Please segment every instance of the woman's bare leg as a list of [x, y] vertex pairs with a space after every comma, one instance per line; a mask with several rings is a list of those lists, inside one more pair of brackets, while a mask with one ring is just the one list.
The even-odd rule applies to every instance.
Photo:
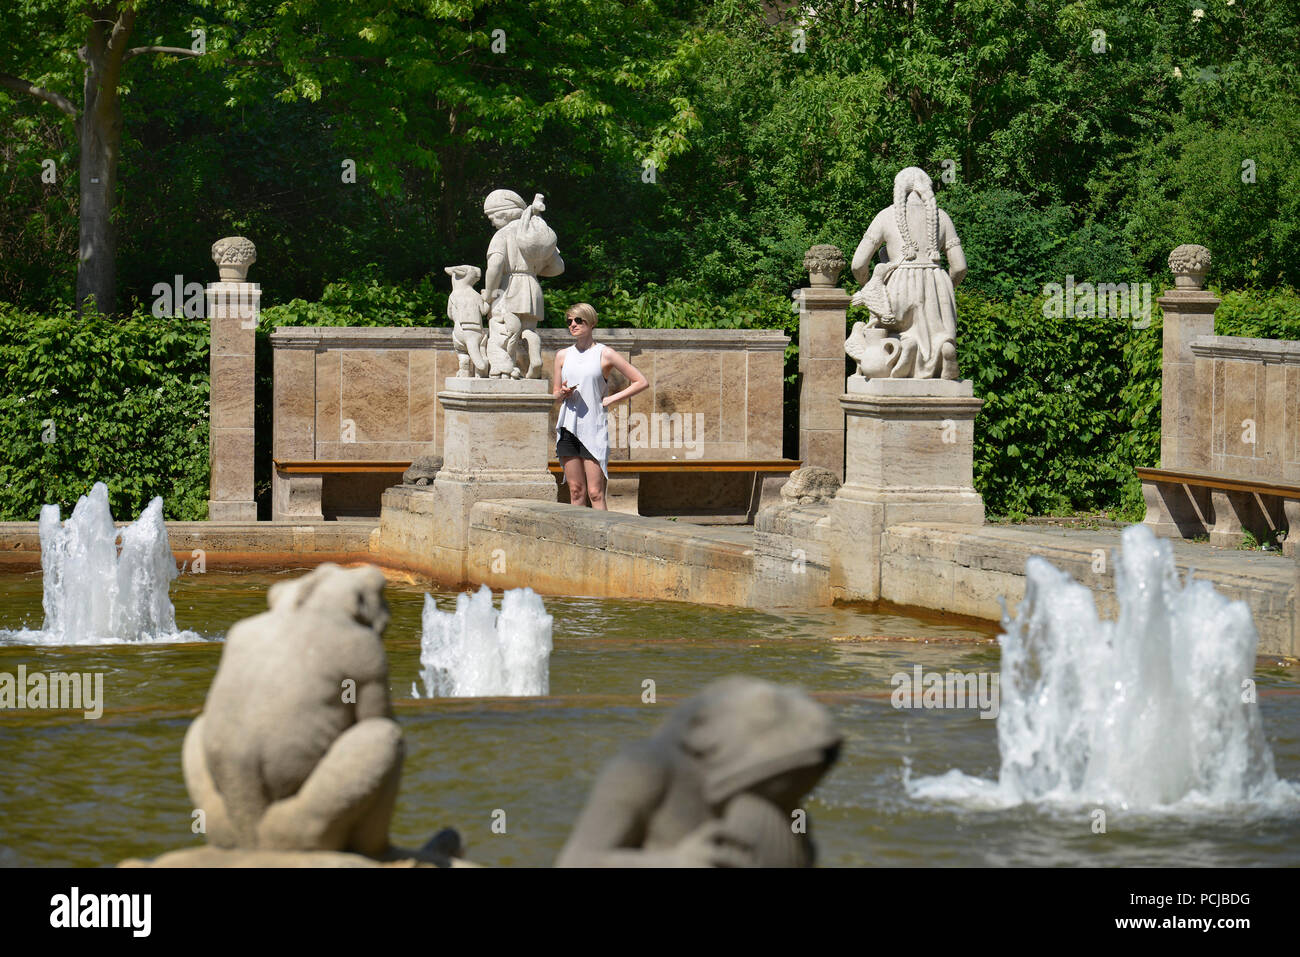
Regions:
[[588, 506], [588, 486], [582, 458], [575, 456], [560, 458], [569, 490], [571, 504], [579, 506]]
[[586, 484], [586, 492], [592, 508], [600, 510], [607, 510], [605, 494], [606, 488], [606, 481], [600, 464], [583, 458], [581, 462], [585, 472]]

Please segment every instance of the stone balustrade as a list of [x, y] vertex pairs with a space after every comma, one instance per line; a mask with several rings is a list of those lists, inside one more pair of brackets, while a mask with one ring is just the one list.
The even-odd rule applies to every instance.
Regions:
[[1200, 287], [1210, 261], [1209, 250], [1191, 245], [1176, 248], [1169, 259], [1177, 285], [1159, 300], [1163, 313], [1161, 453], [1160, 470], [1141, 470], [1147, 510], [1144, 522], [1161, 536], [1208, 537], [1211, 544], [1231, 548], [1249, 531], [1262, 541], [1285, 532], [1284, 553], [1295, 556], [1300, 527], [1300, 354], [1300, 342], [1214, 336], [1214, 316], [1220, 300]]
[[1300, 484], [1300, 342], [1205, 335], [1193, 339], [1188, 346], [1194, 358], [1195, 400], [1194, 420], [1204, 427], [1199, 436], [1199, 458], [1208, 471], [1286, 484]]
[[[423, 455], [442, 455], [443, 414], [436, 397], [457, 374], [451, 328], [286, 327], [273, 331], [274, 393], [272, 457], [277, 460], [412, 460]], [[776, 330], [656, 330], [597, 328], [596, 339], [628, 357], [648, 379], [651, 388], [616, 407], [610, 421], [611, 460], [708, 459], [778, 459], [782, 457], [784, 353], [789, 337]], [[325, 480], [277, 474], [273, 478], [274, 518], [308, 517], [313, 501], [325, 516], [377, 513], [382, 490], [394, 483], [393, 475], [338, 475]], [[546, 380], [551, 378], [555, 352], [571, 341], [566, 330], [541, 328]], [[692, 489], [656, 477], [655, 488], [641, 487], [642, 500], [695, 495]], [[627, 384], [614, 372], [610, 390], [619, 391]], [[558, 405], [548, 418], [552, 431]]]

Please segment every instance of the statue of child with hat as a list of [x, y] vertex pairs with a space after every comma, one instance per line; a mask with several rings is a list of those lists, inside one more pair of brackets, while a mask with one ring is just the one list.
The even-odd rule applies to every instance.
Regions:
[[484, 212], [497, 230], [489, 245], [482, 298], [490, 306], [499, 295], [502, 299], [500, 308], [517, 316], [523, 326], [516, 363], [521, 366], [527, 353], [526, 378], [540, 378], [542, 371], [541, 342], [535, 328], [544, 315], [543, 294], [537, 276], [556, 276], [562, 274], [565, 267], [558, 250], [556, 235], [538, 214], [545, 210], [543, 194], [536, 194], [532, 203], [527, 205], [515, 191], [499, 189], [491, 192], [484, 201]]

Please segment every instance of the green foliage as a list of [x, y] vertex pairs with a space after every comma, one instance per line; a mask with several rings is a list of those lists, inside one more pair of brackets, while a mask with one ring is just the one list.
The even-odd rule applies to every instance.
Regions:
[[1136, 181], [1128, 189], [1134, 200], [1127, 227], [1139, 259], [1160, 265], [1174, 246], [1192, 241], [1212, 249], [1215, 280], [1230, 287], [1251, 286], [1300, 285], [1300, 267], [1293, 253], [1300, 241], [1300, 114], [1293, 99], [1253, 105], [1245, 116], [1196, 120], [1178, 117], [1170, 133], [1139, 148], [1131, 170]]
[[[1137, 416], [1132, 405], [1143, 398], [1131, 388], [1132, 373], [1120, 359], [1140, 349], [1139, 342], [1153, 338], [1153, 330], [1134, 330], [1128, 320], [1111, 318], [1043, 317], [1043, 298], [1024, 295], [1001, 301], [961, 290], [957, 301], [962, 373], [974, 380], [975, 394], [986, 402], [976, 423], [975, 482], [992, 514], [1055, 514], [1112, 509], [1123, 503], [1134, 462], [1131, 456], [1142, 447], [1126, 440]], [[1158, 393], [1158, 366], [1154, 378]]]
[[[182, 0], [140, 5], [131, 43], [189, 47], [191, 26], [205, 27], [208, 55], [196, 59], [147, 54], [127, 61], [122, 78], [123, 134], [118, 209], [120, 303], [151, 303], [154, 283], [211, 279], [210, 242], [238, 232], [256, 241], [265, 308], [258, 332], [259, 492], [269, 488], [270, 330], [281, 325], [444, 324], [448, 263], [479, 263], [491, 232], [480, 206], [490, 188], [545, 193], [568, 268], [546, 284], [549, 324], [573, 301], [592, 301], [606, 326], [780, 328], [798, 340], [788, 292], [802, 283], [801, 257], [813, 243], [835, 243], [850, 257], [874, 213], [891, 201], [892, 176], [906, 164], [927, 169], [962, 238], [971, 269], [960, 291], [962, 367], [988, 402], [977, 429], [976, 476], [992, 513], [1142, 508], [1132, 466], [1158, 463], [1160, 330], [1101, 320], [1043, 319], [1040, 299], [1045, 283], [1149, 281], [1164, 289], [1170, 248], [1201, 241], [1214, 252], [1213, 279], [1228, 289], [1216, 323], [1221, 334], [1300, 339], [1300, 300], [1300, 270], [1290, 252], [1300, 244], [1300, 24], [1293, 4], [1083, 0], [955, 0], [946, 4], [843, 0], [781, 6], [752, 0], [363, 0], [346, 4]], [[72, 483], [90, 476], [89, 451], [54, 468], [72, 450], [31, 446], [32, 423], [40, 387], [8, 383], [44, 374], [63, 397], [92, 390], [85, 369], [101, 362], [56, 305], [70, 300], [77, 255], [77, 131], [71, 119], [0, 79], [0, 296], [31, 310], [4, 307], [6, 361], [3, 514], [31, 517], [48, 487], [66, 504], [72, 491], [31, 477], [39, 460]], [[195, 331], [160, 359], [155, 321], [136, 315], [117, 326], [92, 320], [120, 356], [155, 356], [145, 378], [169, 400], [155, 408], [76, 404], [67, 415], [106, 415], [144, 441], [93, 465], [141, 488], [114, 493], [137, 512], [148, 487], [166, 485], [165, 456], [179, 468], [168, 514], [200, 515], [204, 441], [189, 451], [187, 427], [206, 418], [172, 393], [171, 376], [205, 375]], [[80, 103], [84, 66], [76, 54], [92, 23], [84, 5], [58, 0], [25, 0], [0, 7], [1, 69]], [[795, 342], [786, 353], [786, 454], [794, 454]], [[133, 384], [108, 378], [107, 392], [146, 399]], [[57, 182], [40, 182], [44, 158], [56, 160]], [[1255, 161], [1255, 183], [1242, 181], [1244, 159]], [[356, 162], [356, 183], [343, 181], [344, 160]]]
[[207, 322], [157, 318], [142, 313], [111, 319], [92, 314], [79, 317], [70, 311], [45, 316], [0, 303], [0, 366], [6, 370], [0, 390], [0, 520], [37, 520], [41, 504], [58, 503], [64, 517], [97, 480], [106, 482], [115, 518], [133, 520], [155, 495], [164, 497], [166, 518], [177, 520], [205, 519], [208, 494], [208, 331]]
[[1215, 335], [1300, 341], [1300, 293], [1293, 289], [1281, 289], [1266, 292], [1257, 290], [1229, 291], [1215, 290], [1222, 300], [1215, 317]]

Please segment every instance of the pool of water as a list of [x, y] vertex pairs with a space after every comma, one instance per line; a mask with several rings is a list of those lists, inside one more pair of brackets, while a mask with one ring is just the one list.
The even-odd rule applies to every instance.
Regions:
[[[919, 665], [926, 671], [995, 672], [1000, 656], [992, 632], [845, 609], [774, 613], [668, 603], [546, 598], [555, 626], [548, 698], [419, 700], [410, 691], [419, 678], [421, 587], [393, 582], [387, 592], [393, 618], [386, 635], [394, 709], [405, 733], [407, 754], [392, 835], [397, 844], [416, 847], [443, 825], [460, 829], [470, 859], [487, 865], [548, 865], [554, 861], [599, 769], [623, 744], [650, 735], [672, 705], [725, 674], [743, 673], [804, 687], [831, 709], [846, 740], [840, 761], [806, 803], [823, 865], [1051, 865], [1220, 866], [1300, 864], [1300, 819], [1293, 809], [1225, 808], [1159, 815], [1106, 807], [1106, 833], [1094, 833], [1094, 807], [1019, 807], [996, 809], [908, 797], [906, 780], [956, 769], [991, 779], [999, 772], [996, 724], [973, 710], [897, 710], [890, 704], [891, 676]], [[266, 587], [297, 572], [185, 575], [171, 586], [178, 627], [205, 636], [199, 642], [62, 648], [24, 644], [0, 636], [0, 670], [104, 672], [104, 713], [97, 721], [69, 711], [0, 711], [0, 864], [100, 866], [198, 844], [180, 768], [181, 738], [200, 708], [221, 653], [221, 637], [233, 622], [264, 610]], [[1300, 670], [1263, 665], [1256, 671], [1264, 726], [1281, 778], [1300, 781]], [[0, 573], [0, 629], [39, 628], [42, 620], [40, 573]], [[646, 679], [654, 681], [655, 704], [642, 703]]]

